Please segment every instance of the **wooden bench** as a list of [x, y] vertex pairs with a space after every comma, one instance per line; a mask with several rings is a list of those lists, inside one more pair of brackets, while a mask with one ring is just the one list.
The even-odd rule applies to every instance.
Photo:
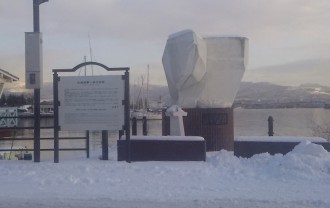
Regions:
[[[204, 138], [196, 136], [190, 136], [186, 137], [178, 136], [131, 136], [131, 161], [205, 161], [206, 157], [206, 144]], [[126, 160], [127, 150], [127, 143], [124, 136], [119, 140], [117, 141], [117, 145], [118, 161], [122, 161]]]

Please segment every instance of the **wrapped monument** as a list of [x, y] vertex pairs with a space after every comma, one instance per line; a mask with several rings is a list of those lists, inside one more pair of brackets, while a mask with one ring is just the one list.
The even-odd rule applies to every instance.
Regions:
[[198, 36], [191, 30], [186, 30], [170, 35], [167, 41], [163, 57], [163, 64], [173, 105], [178, 105], [183, 108], [222, 108], [231, 107], [236, 95], [240, 83], [247, 64], [247, 56], [248, 42], [247, 38], [241, 37], [216, 37], [202, 38]]
[[[193, 136], [201, 136], [205, 138], [208, 151], [214, 151], [222, 149], [233, 150], [234, 142], [233, 117], [233, 111], [232, 106], [247, 64], [248, 39], [243, 37], [210, 37], [204, 38], [200, 37], [190, 30], [186, 30], [170, 35], [166, 44], [163, 56], [163, 64], [173, 105], [179, 105], [188, 115], [183, 118], [185, 131], [186, 135]], [[166, 124], [164, 120], [163, 134], [168, 135]]]

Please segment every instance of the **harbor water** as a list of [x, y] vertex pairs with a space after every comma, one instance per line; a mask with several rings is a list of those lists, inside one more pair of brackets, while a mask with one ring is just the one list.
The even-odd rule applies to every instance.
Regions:
[[[266, 136], [268, 133], [268, 125], [267, 120], [270, 115], [274, 118], [274, 135], [279, 136], [322, 136], [317, 134], [314, 130], [318, 127], [322, 127], [324, 128], [330, 125], [330, 110], [324, 109], [309, 108], [271, 109], [244, 109], [238, 108], [234, 110], [234, 131], [235, 137], [244, 136]], [[2, 149], [10, 147], [33, 148], [33, 141], [0, 141], [0, 149]], [[97, 131], [90, 131], [90, 151], [100, 151], [101, 155], [101, 132]], [[162, 120], [148, 120], [148, 135], [160, 136], [162, 132]], [[85, 142], [84, 140], [60, 140], [60, 148], [84, 148]], [[85, 155], [87, 154], [83, 151], [60, 151], [60, 159], [69, 158]], [[85, 132], [71, 131], [60, 131], [60, 137], [85, 136]], [[14, 136], [18, 138], [23, 137], [33, 137], [33, 130], [28, 129], [26, 130], [20, 130], [16, 131]], [[111, 146], [115, 145], [119, 135], [117, 131], [111, 131], [109, 134], [109, 145]], [[41, 138], [53, 138], [53, 129], [41, 129]], [[33, 126], [33, 119], [20, 119], [18, 122], [19, 126]], [[46, 151], [48, 152], [41, 152], [41, 160], [53, 160], [53, 152]], [[52, 140], [41, 140], [41, 148], [52, 148], [54, 144]], [[53, 126], [53, 118], [43, 118], [41, 121], [41, 126]], [[142, 122], [138, 120], [138, 135], [142, 135]]]

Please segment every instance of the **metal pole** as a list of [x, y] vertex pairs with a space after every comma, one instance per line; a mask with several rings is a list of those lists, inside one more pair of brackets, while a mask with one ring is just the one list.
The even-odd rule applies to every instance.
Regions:
[[102, 130], [102, 160], [108, 160], [108, 131], [104, 130]]
[[89, 158], [90, 156], [89, 151], [90, 153], [90, 147], [89, 143], [90, 137], [89, 136], [89, 132], [87, 129], [86, 134], [86, 157]]
[[124, 130], [119, 130], [119, 141], [124, 134]]
[[34, 32], [40, 32], [39, 16], [39, 7], [40, 3], [39, 0], [33, 0], [33, 24]]
[[130, 132], [130, 111], [129, 107], [130, 103], [129, 94], [129, 73], [127, 69], [125, 72], [125, 127], [126, 139], [127, 151], [127, 155], [126, 162], [130, 163], [131, 161], [131, 149]]
[[166, 116], [166, 113], [165, 115], [166, 111], [165, 109], [162, 109], [162, 136], [164, 136], [168, 135], [166, 132], [166, 127], [165, 123], [166, 119], [165, 120]]
[[[34, 162], [40, 162], [40, 89], [34, 89]], [[39, 0], [33, 0], [33, 24], [34, 32], [40, 32], [39, 15]]]
[[142, 122], [143, 126], [142, 124], [143, 128], [143, 136], [146, 136], [148, 134], [147, 127], [147, 120], [146, 116], [143, 116]]
[[53, 89], [54, 115], [54, 163], [58, 163], [59, 161], [59, 120], [58, 109], [59, 105], [58, 96], [58, 82], [59, 80], [57, 72], [54, 72], [53, 77]]
[[138, 118], [134, 117], [132, 119], [132, 135], [136, 136], [137, 134], [137, 119]]
[[[34, 89], [34, 162], [40, 162], [40, 89]], [[33, 0], [33, 31], [37, 33], [41, 32], [40, 31], [39, 14], [39, 5], [43, 3], [49, 1], [47, 0]]]

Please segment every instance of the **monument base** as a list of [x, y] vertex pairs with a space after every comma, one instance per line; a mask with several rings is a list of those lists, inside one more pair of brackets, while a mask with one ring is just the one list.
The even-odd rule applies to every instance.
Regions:
[[[185, 136], [199, 136], [203, 137], [206, 141], [206, 151], [218, 151], [224, 149], [230, 151], [234, 151], [234, 129], [233, 112], [233, 108], [185, 108], [184, 111], [187, 112], [187, 116], [183, 118], [185, 131]], [[163, 135], [169, 135], [169, 118], [163, 116]]]

